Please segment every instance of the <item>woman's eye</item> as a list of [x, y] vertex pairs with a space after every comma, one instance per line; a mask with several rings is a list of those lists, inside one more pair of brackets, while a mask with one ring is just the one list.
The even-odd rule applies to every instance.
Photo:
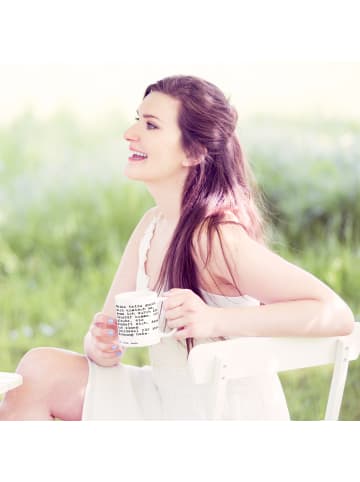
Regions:
[[157, 129], [157, 126], [156, 126], [150, 122], [147, 122], [147, 129]]
[[[154, 124], [148, 121], [147, 123], [146, 121], [146, 125], [147, 129], [151, 130], [152, 129], [157, 129], [158, 127]], [[136, 116], [135, 119], [135, 121], [140, 121], [140, 117], [138, 116]]]

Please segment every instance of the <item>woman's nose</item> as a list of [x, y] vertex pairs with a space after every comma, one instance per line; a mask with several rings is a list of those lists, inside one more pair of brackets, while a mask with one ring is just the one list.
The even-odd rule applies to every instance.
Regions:
[[127, 129], [124, 133], [124, 139], [127, 141], [131, 141], [138, 140], [139, 136], [136, 129], [136, 125], [133, 125]]

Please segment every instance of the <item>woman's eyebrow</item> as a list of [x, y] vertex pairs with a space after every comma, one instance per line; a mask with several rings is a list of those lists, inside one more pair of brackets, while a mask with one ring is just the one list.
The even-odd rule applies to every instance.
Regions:
[[[141, 115], [145, 118], [151, 118], [159, 120], [161, 123], [161, 120], [157, 117], [153, 115], [149, 114], [143, 114]], [[139, 110], [136, 111], [139, 116], [140, 116]]]

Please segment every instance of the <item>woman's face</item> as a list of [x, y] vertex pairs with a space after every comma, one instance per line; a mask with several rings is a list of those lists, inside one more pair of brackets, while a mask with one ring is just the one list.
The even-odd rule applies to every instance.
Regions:
[[178, 123], [179, 101], [165, 94], [158, 92], [152, 92], [143, 99], [138, 111], [138, 116], [135, 123], [124, 133], [125, 140], [129, 142], [130, 155], [125, 170], [125, 175], [132, 179], [140, 180], [146, 182], [155, 182], [172, 179], [177, 180], [183, 180], [188, 170], [189, 162], [181, 144], [181, 133]]

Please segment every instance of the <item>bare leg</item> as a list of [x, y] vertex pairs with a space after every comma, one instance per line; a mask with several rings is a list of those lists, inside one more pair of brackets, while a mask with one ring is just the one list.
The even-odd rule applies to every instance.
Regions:
[[84, 395], [88, 378], [88, 363], [86, 357], [77, 353], [56, 348], [36, 348], [26, 353], [15, 370], [23, 376], [23, 385], [7, 393], [0, 407], [0, 420], [50, 420], [57, 418], [64, 420], [81, 420]]

